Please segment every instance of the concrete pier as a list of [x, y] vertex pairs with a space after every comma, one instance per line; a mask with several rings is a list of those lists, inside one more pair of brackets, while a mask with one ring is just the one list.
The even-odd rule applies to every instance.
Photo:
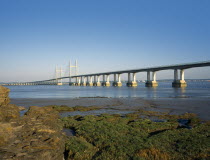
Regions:
[[75, 82], [74, 81], [73, 83], [71, 78], [69, 78], [69, 86], [75, 86]]
[[[109, 79], [109, 75], [108, 75], [103, 75], [103, 81], [101, 85], [104, 86], [109, 87], [110, 85]], [[105, 77], [105, 76], [106, 76], [106, 80]]]
[[80, 85], [82, 86], [86, 86], [86, 77], [81, 77], [81, 81]]
[[117, 87], [121, 87], [122, 85], [121, 78], [121, 74], [118, 74], [118, 81], [117, 81], [116, 77], [117, 75], [115, 73], [114, 75], [114, 79], [113, 86]]
[[182, 87], [186, 87], [187, 85], [186, 81], [184, 79], [184, 69], [181, 69], [180, 72], [180, 80], [178, 77], [178, 71], [176, 68], [174, 71], [174, 81], [172, 83], [172, 87], [178, 88]]
[[75, 86], [75, 82], [69, 82], [69, 86]]
[[156, 71], [153, 71], [152, 76], [152, 80], [150, 80], [150, 71], [147, 71], [147, 80], [145, 84], [146, 87], [157, 87], [158, 85], [158, 84], [156, 80]]
[[76, 81], [75, 86], [80, 86], [81, 79], [79, 78], [81, 77], [76, 77]]
[[133, 82], [131, 79], [131, 73], [128, 73], [128, 79], [127, 86], [130, 87], [134, 87], [138, 86], [137, 82], [136, 81], [136, 73], [133, 73]]
[[[100, 79], [100, 75], [96, 76], [94, 76], [94, 81], [93, 86], [101, 86]], [[97, 77], [97, 81], [96, 79]]]
[[88, 76], [87, 75], [87, 81], [86, 86], [93, 86], [92, 77], [91, 75], [90, 77], [90, 81]]

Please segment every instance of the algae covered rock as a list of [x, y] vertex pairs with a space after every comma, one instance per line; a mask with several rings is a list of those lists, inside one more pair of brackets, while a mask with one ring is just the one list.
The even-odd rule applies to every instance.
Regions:
[[57, 111], [51, 107], [38, 107], [34, 106], [30, 107], [27, 113], [22, 117], [20, 117], [19, 111], [25, 108], [10, 104], [8, 95], [10, 90], [4, 87], [0, 86], [0, 159], [3, 160], [38, 160], [63, 160], [65, 147], [65, 136], [62, 131], [62, 124], [59, 120], [59, 116]]
[[1, 86], [0, 87], [0, 107], [1, 105], [5, 105], [9, 104], [10, 100], [9, 98], [9, 94], [10, 90], [8, 88]]
[[4, 128], [2, 128], [2, 131], [7, 132], [7, 136], [0, 137], [2, 140], [2, 144], [0, 144], [0, 159], [6, 160], [9, 159], [14, 159], [14, 160], [18, 159], [25, 160], [23, 159], [39, 160], [43, 159], [48, 160], [63, 160], [65, 147], [65, 137], [62, 131], [62, 125], [58, 118], [58, 112], [49, 107], [38, 107], [34, 106], [29, 108], [29, 111], [22, 117], [18, 120], [16, 124], [4, 124]]
[[0, 122], [9, 122], [11, 120], [17, 120], [20, 116], [18, 106], [11, 104], [9, 104], [10, 100], [9, 98], [9, 94], [10, 90], [8, 88], [1, 86], [0, 87]]
[[20, 118], [19, 110], [18, 106], [17, 106], [13, 104], [7, 104], [9, 105], [4, 105], [0, 106], [0, 122], [7, 122], [17, 120], [19, 118]]

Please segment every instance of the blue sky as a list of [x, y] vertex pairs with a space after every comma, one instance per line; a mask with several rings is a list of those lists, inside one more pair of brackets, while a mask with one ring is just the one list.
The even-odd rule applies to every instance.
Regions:
[[[79, 63], [80, 73], [89, 73], [147, 67], [172, 64], [210, 60], [210, 0], [98, 0], [13, 0], [0, 0], [0, 55], [1, 59], [0, 68], [0, 82], [19, 81], [31, 81], [51, 78], [54, 74], [54, 69], [56, 65], [62, 66], [65, 68], [69, 61], [77, 59]], [[186, 78], [210, 78], [210, 66], [205, 68], [191, 69], [186, 71]], [[157, 78], [172, 78], [173, 71], [164, 71], [157, 74]], [[139, 79], [144, 79], [146, 74], [138, 74]]]

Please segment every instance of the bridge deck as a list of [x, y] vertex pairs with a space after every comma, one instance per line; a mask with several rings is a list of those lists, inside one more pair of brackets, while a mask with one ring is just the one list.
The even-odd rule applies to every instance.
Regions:
[[200, 67], [210, 66], [210, 61], [202, 61], [204, 62], [188, 63], [183, 64], [169, 65], [165, 66], [151, 67], [147, 68], [133, 69], [117, 71], [107, 72], [98, 73], [90, 74], [86, 74], [74, 76], [68, 77], [70, 76], [65, 77], [61, 77], [56, 79], [43, 80], [43, 81], [36, 81], [32, 83], [42, 82], [44, 81], [45, 82], [51, 81], [59, 79], [73, 78], [80, 77], [91, 76], [106, 75], [115, 74], [132, 73], [144, 72], [151, 71], [158, 71], [162, 70], [179, 69], [187, 69], [191, 68]]

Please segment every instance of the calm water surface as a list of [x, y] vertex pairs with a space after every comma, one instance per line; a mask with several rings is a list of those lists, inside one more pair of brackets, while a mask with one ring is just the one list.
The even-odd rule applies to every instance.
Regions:
[[210, 98], [210, 82], [188, 82], [188, 86], [185, 88], [172, 88], [170, 83], [160, 82], [158, 88], [147, 88], [144, 83], [139, 83], [137, 88], [127, 87], [126, 88], [125, 84], [121, 87], [91, 87], [85, 86], [87, 87], [81, 86], [82, 87], [65, 85], [61, 86], [47, 86], [49, 85], [43, 86], [6, 86], [11, 89], [10, 96], [12, 98], [66, 98], [89, 97], [98, 97], [96, 96], [105, 97], [131, 97], [156, 98], [174, 98], [178, 97], [181, 98], [189, 97], [202, 98], [207, 97], [205, 98]]

